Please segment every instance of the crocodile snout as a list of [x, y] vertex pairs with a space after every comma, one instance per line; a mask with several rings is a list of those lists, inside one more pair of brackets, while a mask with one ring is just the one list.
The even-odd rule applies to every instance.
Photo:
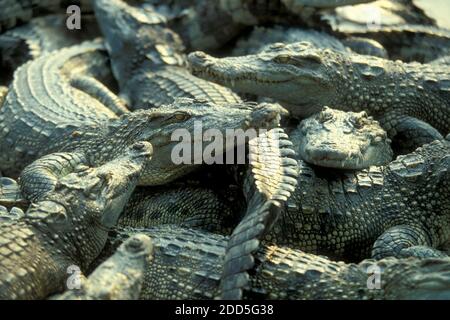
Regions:
[[345, 160], [348, 156], [349, 155], [343, 152], [342, 152], [336, 148], [334, 148], [331, 146], [321, 146], [320, 148], [313, 146], [309, 146], [309, 145], [305, 147], [305, 154], [312, 160]]
[[201, 66], [206, 66], [212, 63], [212, 57], [203, 52], [199, 51], [195, 51], [197, 52], [193, 52], [188, 55], [188, 60], [190, 63], [192, 67]]

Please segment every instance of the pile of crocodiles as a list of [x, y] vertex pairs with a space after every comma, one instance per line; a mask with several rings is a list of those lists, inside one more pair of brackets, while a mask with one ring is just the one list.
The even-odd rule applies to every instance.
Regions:
[[[188, 0], [81, 0], [3, 0], [0, 9], [0, 299], [450, 299], [450, 54], [450, 28], [421, 1], [415, 0]], [[81, 29], [68, 29], [67, 20], [80, 18]]]

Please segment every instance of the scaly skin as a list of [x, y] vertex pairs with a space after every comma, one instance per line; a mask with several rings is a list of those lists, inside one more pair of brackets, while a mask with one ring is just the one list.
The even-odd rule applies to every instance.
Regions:
[[168, 17], [169, 27], [181, 36], [189, 51], [196, 50], [211, 50], [220, 48], [244, 31], [246, 27], [251, 26], [278, 23], [289, 24], [303, 24], [311, 22], [313, 14], [322, 9], [345, 5], [373, 1], [369, 0], [332, 1], [328, 0], [323, 1], [285, 0], [280, 1], [266, 0], [232, 0], [210, 1], [204, 0], [196, 1], [174, 0], [170, 1], [164, 0], [149, 0], [148, 3], [152, 5], [154, 9]]
[[95, 270], [87, 279], [81, 278], [81, 289], [69, 290], [62, 294], [50, 298], [60, 300], [135, 300], [139, 298], [144, 279], [144, 275], [147, 270], [153, 253], [153, 249], [151, 239], [145, 235], [137, 234], [132, 236], [122, 243], [113, 255], [99, 266]]
[[[114, 74], [119, 84], [121, 96], [127, 101], [131, 109], [142, 108], [146, 109], [158, 107], [174, 102], [175, 98], [182, 97], [209, 101], [218, 104], [243, 102], [240, 98], [229, 89], [193, 76], [186, 68], [185, 58], [182, 42], [178, 35], [167, 28], [166, 19], [157, 13], [131, 6], [120, 0], [96, 0], [94, 7], [96, 16], [100, 27], [104, 35], [110, 57]], [[127, 26], [123, 25], [126, 20]]]
[[22, 209], [17, 207], [13, 207], [9, 210], [5, 207], [0, 205], [0, 221], [1, 223], [17, 221], [16, 220], [23, 217], [25, 213]]
[[418, 8], [410, 1], [376, 1], [372, 3], [354, 6], [346, 6], [320, 12], [321, 22], [329, 25], [330, 31], [339, 36], [359, 36], [376, 40], [388, 50], [391, 59], [399, 59], [405, 61], [427, 62], [450, 52], [450, 33], [446, 29], [435, 27], [435, 21]]
[[[174, 104], [155, 110], [142, 110], [131, 113], [124, 111], [120, 118], [115, 114], [121, 111], [113, 93], [92, 77], [85, 78], [105, 71], [106, 58], [101, 44], [90, 42], [51, 53], [28, 63], [18, 69], [15, 74], [15, 79], [9, 91], [5, 102], [0, 110], [0, 170], [9, 176], [14, 176], [30, 163], [38, 158], [47, 154], [62, 151], [82, 154], [88, 159], [90, 164], [99, 165], [121, 153], [128, 146], [136, 141], [144, 140], [151, 141], [156, 151], [155, 157], [142, 176], [140, 184], [153, 185], [166, 183], [195, 169], [200, 164], [176, 164], [172, 161], [171, 152], [174, 146], [178, 145], [179, 141], [171, 141], [171, 136], [175, 129], [185, 129], [194, 138], [194, 122], [201, 121], [203, 129], [219, 129], [225, 138], [227, 129], [256, 129], [271, 128], [278, 125], [280, 108], [275, 105], [264, 104], [257, 106], [253, 104], [225, 104], [217, 105], [206, 102], [193, 101], [189, 99], [177, 100]], [[110, 109], [117, 106], [115, 113]], [[208, 144], [205, 140], [202, 150]], [[36, 79], [31, 82], [25, 79]], [[110, 108], [104, 107], [106, 102]]]
[[270, 243], [291, 246], [312, 253], [323, 254], [335, 259], [351, 261], [358, 261], [370, 255], [377, 259], [389, 256], [403, 257], [412, 256], [442, 256], [440, 252], [431, 248], [438, 249], [443, 247], [450, 237], [449, 167], [450, 163], [449, 153], [450, 145], [449, 140], [440, 140], [424, 146], [411, 154], [399, 157], [387, 166], [371, 167], [367, 170], [333, 175], [311, 167], [299, 160], [298, 165], [297, 188], [289, 200], [273, 229], [264, 240]]
[[386, 50], [381, 44], [374, 40], [361, 37], [350, 37], [339, 39], [324, 32], [309, 29], [294, 27], [286, 27], [277, 25], [269, 28], [260, 27], [255, 28], [247, 37], [238, 41], [233, 51], [233, 56], [239, 56], [258, 53], [262, 51], [271, 44], [281, 42], [286, 44], [303, 41], [308, 41], [320, 48], [329, 48], [346, 53], [350, 50], [356, 53], [370, 55], [384, 58], [388, 57]]
[[60, 50], [48, 55], [43, 56], [20, 67], [15, 73], [14, 78], [0, 112], [0, 148], [3, 152], [0, 156], [0, 167], [4, 170], [20, 170], [44, 153], [39, 153], [52, 139], [52, 134], [58, 136], [77, 127], [98, 123], [105, 120], [117, 118], [118, 116], [96, 99], [70, 85], [71, 78], [79, 74], [98, 74], [97, 70], [105, 70], [107, 65], [107, 57], [101, 43], [89, 42], [81, 45]]
[[[357, 264], [348, 264], [337, 262], [287, 247], [263, 246], [256, 254], [257, 266], [253, 270], [249, 285], [244, 292], [243, 299], [349, 299], [363, 300], [382, 299], [450, 299], [449, 259], [401, 259], [387, 258], [379, 261], [364, 260]], [[228, 239], [223, 236], [196, 230], [186, 229], [167, 225], [148, 229], [122, 229], [112, 240], [112, 244], [106, 247], [102, 255], [111, 254], [117, 245], [134, 234], [145, 234], [151, 238], [154, 246], [154, 256], [146, 271], [140, 299], [213, 299], [219, 295], [219, 283], [225, 250]], [[368, 283], [377, 285], [370, 277], [375, 270], [380, 270], [380, 289], [368, 289]]]
[[29, 202], [22, 193], [20, 189], [20, 185], [14, 180], [10, 178], [4, 177], [0, 177], [0, 206], [10, 207], [15, 206], [24, 209], [28, 208]]
[[147, 142], [140, 142], [135, 144], [120, 157], [100, 167], [92, 168], [70, 174], [63, 178], [53, 192], [47, 194], [32, 204], [23, 217], [12, 221], [0, 223], [0, 299], [41, 299], [63, 289], [69, 265], [77, 265], [82, 272], [100, 253], [106, 241], [109, 229], [116, 224], [118, 217], [139, 180], [139, 176], [152, 153], [151, 145]]
[[389, 56], [393, 61], [398, 59], [407, 62], [416, 62], [427, 63], [439, 57], [450, 54], [450, 30], [440, 29], [435, 27], [420, 25], [401, 25], [392, 27], [387, 26], [380, 29], [358, 30], [343, 32], [344, 34], [359, 37], [364, 37], [372, 39], [383, 45], [387, 50]]
[[[250, 103], [216, 105], [212, 103], [187, 99], [180, 99], [170, 105], [153, 110], [142, 110], [127, 114], [116, 120], [107, 121], [98, 125], [80, 127], [51, 140], [54, 144], [46, 149], [46, 153], [51, 150], [71, 152], [80, 152], [86, 155], [91, 162], [104, 161], [134, 141], [145, 140], [151, 142], [155, 150], [155, 155], [150, 163], [146, 167], [140, 179], [139, 185], [159, 185], [167, 183], [193, 171], [206, 162], [214, 160], [207, 153], [202, 160], [203, 152], [211, 142], [205, 140], [202, 142], [198, 141], [199, 136], [194, 134], [200, 130], [200, 122], [204, 132], [210, 129], [219, 130], [223, 137], [229, 137], [229, 130], [235, 130], [239, 129], [257, 134], [259, 129], [264, 130], [278, 126], [280, 118], [280, 109], [278, 105], [264, 104], [257, 105]], [[227, 138], [223, 140], [222, 153], [216, 153], [216, 158], [223, 156], [230, 146], [230, 141], [233, 146], [242, 146], [243, 140]], [[181, 147], [191, 149], [191, 155], [187, 163], [179, 163], [174, 160], [173, 155], [179, 155]], [[182, 143], [179, 138], [171, 138], [177, 128], [183, 134]]]
[[76, 171], [82, 170], [95, 164], [90, 163], [83, 153], [53, 153], [42, 157], [33, 162], [29, 166], [25, 167], [20, 176], [18, 182], [19, 182], [21, 195], [32, 203], [46, 194], [54, 190], [60, 179], [69, 174]]
[[420, 142], [424, 136], [428, 142], [441, 138], [450, 131], [450, 88], [448, 80], [450, 69], [444, 66], [437, 67], [431, 64], [404, 63], [355, 54], [344, 54], [328, 49], [322, 50], [306, 42], [285, 45], [275, 44], [259, 54], [238, 57], [214, 58], [202, 52], [190, 53], [189, 58], [194, 74], [206, 79], [230, 86], [241, 92], [271, 97], [285, 104], [294, 116], [304, 117], [320, 111], [323, 105], [346, 111], [365, 111], [374, 117], [388, 133], [392, 139], [396, 134], [415, 129]]
[[29, 60], [35, 59], [43, 54], [80, 43], [87, 40], [91, 40], [99, 36], [100, 33], [93, 15], [83, 14], [81, 17], [82, 29], [69, 30], [66, 26], [67, 15], [55, 14], [34, 18], [28, 23], [8, 31], [0, 35], [0, 61], [2, 69], [2, 81], [6, 83], [12, 76], [15, 69]]
[[367, 116], [365, 112], [356, 113], [352, 112], [345, 112], [325, 107], [321, 112], [306, 119], [301, 122], [297, 129], [290, 133], [291, 140], [299, 147], [295, 150], [300, 158], [308, 162], [319, 166], [346, 169], [361, 169], [376, 165], [383, 165], [387, 164], [391, 161], [393, 154], [390, 145], [391, 141], [387, 137], [386, 132], [379, 126], [378, 122]]
[[230, 205], [215, 192], [213, 190], [203, 187], [184, 186], [176, 187], [164, 186], [166, 187], [150, 188], [148, 187], [139, 189], [133, 194], [124, 210], [118, 222], [118, 226], [123, 227], [127, 226], [132, 227], [146, 228], [156, 226], [163, 224], [175, 224], [186, 227], [193, 228], [197, 228], [211, 232], [228, 234], [232, 231], [235, 214]]
[[74, 4], [80, 6], [81, 12], [86, 13], [92, 11], [91, 5], [90, 4], [91, 0], [79, 0], [75, 1], [61, 0], [3, 0], [0, 4], [0, 31], [11, 28], [22, 23], [27, 22], [34, 17], [44, 14], [51, 13], [66, 13], [67, 7]]
[[328, 34], [314, 30], [293, 27], [289, 28], [279, 25], [270, 28], [262, 27], [257, 27], [245, 38], [238, 41], [233, 51], [233, 56], [240, 56], [252, 54], [255, 54], [262, 51], [271, 44], [280, 42], [285, 43], [290, 43], [304, 41], [310, 42], [320, 48], [331, 48], [338, 51], [347, 52], [347, 49], [340, 40]]
[[273, 129], [255, 139], [249, 140], [249, 168], [246, 173], [243, 183], [244, 193], [247, 197], [247, 203], [246, 212], [242, 219], [232, 232], [226, 249], [220, 286], [220, 297], [224, 299], [240, 299], [242, 295], [242, 289], [246, 287], [249, 282], [248, 272], [256, 265], [254, 255], [260, 246], [260, 242], [275, 223], [284, 205], [288, 200], [296, 185], [295, 172], [296, 162], [294, 158], [295, 153], [292, 149], [292, 144], [282, 129]]
[[[247, 273], [255, 265], [253, 256], [258, 248], [260, 241], [269, 245], [287, 246], [310, 253], [325, 255], [333, 259], [357, 262], [371, 255], [377, 259], [391, 256], [398, 257], [443, 257], [447, 255], [435, 249], [446, 246], [450, 238], [449, 165], [450, 140], [437, 141], [418, 149], [415, 153], [400, 157], [385, 167], [371, 167], [367, 170], [346, 173], [328, 172], [323, 168], [314, 169], [301, 160], [291, 165], [285, 166], [285, 171], [274, 176], [286, 183], [277, 188], [271, 187], [274, 192], [292, 196], [282, 203], [283, 208], [279, 210], [269, 210], [264, 214], [260, 212], [260, 208], [264, 208], [269, 201], [262, 194], [267, 194], [261, 186], [273, 180], [271, 170], [259, 168], [267, 161], [256, 161], [252, 175], [247, 175], [245, 192], [249, 203], [246, 214], [231, 235], [227, 247], [221, 281], [221, 297], [225, 299], [242, 299], [242, 290], [248, 285], [249, 277]], [[296, 186], [296, 190], [286, 193], [286, 186]], [[262, 150], [263, 142], [255, 146]], [[254, 192], [254, 186], [258, 187], [258, 192]], [[258, 154], [256, 149], [251, 154]], [[254, 200], [262, 197], [262, 201]]]

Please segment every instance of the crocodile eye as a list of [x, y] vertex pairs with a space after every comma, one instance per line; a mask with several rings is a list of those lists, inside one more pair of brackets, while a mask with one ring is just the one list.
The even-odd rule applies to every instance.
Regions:
[[351, 127], [352, 126], [357, 129], [358, 129], [362, 128], [364, 123], [363, 124], [363, 120], [362, 118], [352, 117], [347, 121], [350, 123]]
[[322, 123], [329, 121], [333, 119], [333, 117], [332, 113], [326, 112], [322, 112], [319, 114], [318, 121]]
[[285, 44], [281, 42], [276, 42], [278, 43], [274, 43], [270, 45], [270, 49], [281, 49], [285, 47]]
[[173, 115], [176, 120], [181, 121], [185, 121], [189, 119], [191, 117], [190, 114], [183, 112], [175, 112], [174, 115]]
[[285, 54], [282, 54], [278, 55], [273, 58], [274, 62], [278, 63], [285, 64], [289, 63], [291, 59], [289, 55]]

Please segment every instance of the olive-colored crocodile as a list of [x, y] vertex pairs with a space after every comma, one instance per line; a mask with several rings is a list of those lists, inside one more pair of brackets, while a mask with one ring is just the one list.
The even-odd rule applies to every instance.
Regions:
[[189, 57], [194, 73], [203, 78], [232, 87], [237, 91], [275, 98], [285, 105], [294, 116], [304, 117], [320, 111], [323, 105], [346, 111], [365, 111], [379, 122], [393, 140], [397, 134], [405, 141], [404, 135], [416, 146], [441, 138], [450, 132], [450, 68], [444, 65], [405, 63], [368, 56], [338, 52], [331, 49], [322, 50], [307, 42], [300, 42], [286, 45], [278, 43], [257, 54], [238, 57], [214, 58], [202, 52], [191, 53]]
[[[378, 261], [366, 259], [356, 264], [349, 264], [334, 261], [287, 247], [270, 245], [262, 247], [256, 254], [256, 266], [252, 270], [249, 285], [244, 292], [243, 299], [331, 299], [335, 300], [424, 299], [450, 299], [449, 258], [407, 259], [386, 258]], [[140, 299], [213, 299], [219, 295], [219, 285], [225, 250], [228, 241], [227, 237], [202, 231], [182, 228], [170, 225], [166, 225], [147, 229], [135, 228], [120, 229], [104, 250], [102, 256], [112, 254], [115, 247], [134, 234], [145, 234], [151, 238], [154, 248], [153, 258], [146, 269]]]
[[[227, 136], [226, 130], [269, 129], [278, 125], [282, 109], [278, 105], [246, 103], [215, 104], [208, 102], [189, 99], [177, 100], [171, 105], [153, 110], [139, 110], [131, 113], [118, 101], [117, 96], [95, 77], [98, 73], [109, 80], [108, 59], [102, 45], [97, 42], [88, 42], [81, 45], [70, 47], [47, 54], [22, 66], [15, 72], [14, 81], [9, 90], [0, 112], [0, 169], [5, 175], [13, 177], [32, 161], [46, 154], [63, 151], [83, 153], [92, 165], [99, 165], [110, 159], [134, 142], [142, 140], [150, 141], [155, 149], [155, 157], [142, 176], [140, 184], [152, 185], [166, 183], [198, 167], [198, 162], [191, 161], [185, 164], [175, 163], [172, 158], [172, 152], [175, 146], [188, 141], [172, 140], [172, 135], [177, 128], [190, 140], [188, 145], [194, 146], [195, 138], [193, 129], [201, 130], [216, 129], [221, 131], [223, 138]], [[209, 143], [203, 140], [202, 151]], [[227, 141], [236, 145], [238, 140]], [[223, 139], [224, 149], [227, 142]], [[203, 154], [194, 154], [197, 158]]]
[[83, 272], [104, 248], [109, 229], [114, 227], [121, 212], [138, 181], [139, 177], [152, 154], [151, 145], [147, 142], [137, 142], [120, 156], [102, 166], [94, 168], [85, 168], [67, 175], [61, 179], [54, 190], [44, 195], [31, 205], [22, 217], [0, 222], [0, 299], [42, 299], [63, 289], [69, 267], [74, 266]]
[[186, 59], [182, 42], [178, 35], [168, 28], [165, 18], [155, 12], [131, 6], [121, 0], [95, 0], [94, 5], [95, 12], [99, 26], [105, 38], [106, 45], [111, 59], [112, 69], [119, 85], [120, 94], [127, 102], [130, 109], [146, 109], [158, 107], [171, 103], [177, 98], [182, 97], [209, 101], [218, 104], [243, 102], [240, 98], [229, 89], [193, 76], [186, 68]]
[[145, 272], [147, 271], [153, 252], [153, 248], [151, 240], [148, 236], [141, 234], [137, 234], [132, 236], [122, 243], [113, 255], [100, 265], [95, 270], [87, 279], [80, 274], [80, 279], [74, 279], [80, 282], [79, 287], [67, 291], [62, 294], [51, 297], [51, 299], [62, 300], [135, 300], [139, 298], [144, 279]]

